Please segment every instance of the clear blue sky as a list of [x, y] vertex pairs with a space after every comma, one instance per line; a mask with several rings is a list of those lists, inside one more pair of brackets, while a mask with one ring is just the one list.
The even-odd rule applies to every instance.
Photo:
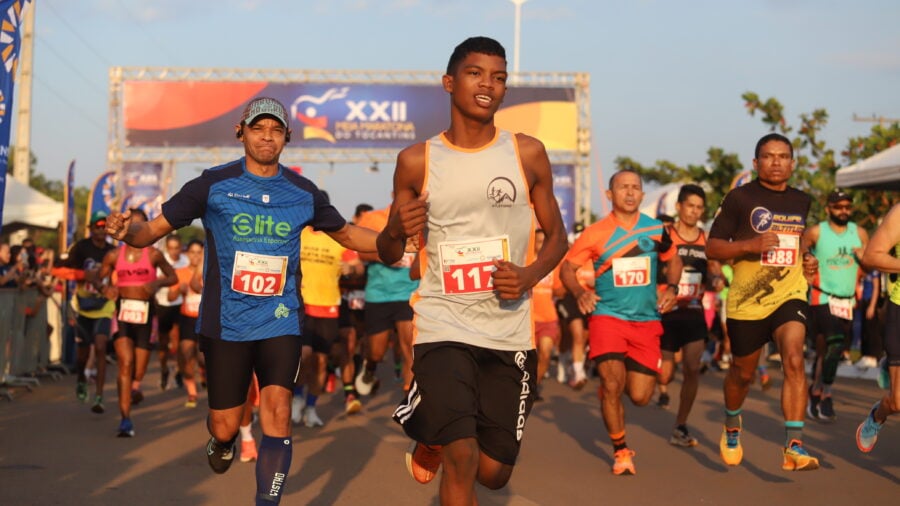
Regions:
[[[852, 121], [853, 114], [900, 118], [900, 3], [895, 0], [683, 0], [528, 0], [523, 7], [520, 70], [591, 73], [591, 110], [593, 131], [592, 208], [601, 209], [598, 177], [601, 168], [609, 174], [616, 156], [630, 156], [647, 165], [664, 158], [680, 164], [703, 163], [710, 145], [736, 152], [749, 167], [754, 143], [765, 131], [761, 121], [746, 114], [740, 95], [750, 90], [781, 101], [790, 120], [821, 106], [832, 116], [824, 137], [838, 151], [851, 136], [864, 135], [873, 124]], [[514, 6], [507, 0], [36, 0], [35, 81], [33, 91], [32, 149], [38, 158], [37, 171], [60, 180], [71, 158], [77, 160], [77, 185], [88, 186], [105, 169], [109, 111], [108, 70], [111, 66], [145, 66], [407, 70], [442, 70], [454, 45], [470, 35], [488, 35], [504, 43], [512, 69]], [[304, 173], [327, 189], [340, 212], [347, 214], [362, 200], [379, 207], [388, 204], [391, 168], [370, 175], [360, 166], [340, 166], [330, 175], [323, 166], [307, 165]], [[178, 186], [197, 173], [198, 167], [179, 165]]]

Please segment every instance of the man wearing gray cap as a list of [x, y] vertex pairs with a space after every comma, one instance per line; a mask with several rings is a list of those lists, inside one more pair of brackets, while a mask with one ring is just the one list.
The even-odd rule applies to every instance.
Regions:
[[312, 182], [281, 165], [278, 159], [290, 137], [288, 114], [280, 101], [262, 96], [249, 101], [234, 132], [244, 147], [245, 157], [203, 172], [162, 205], [162, 213], [151, 222], [132, 222], [130, 213], [113, 213], [106, 222], [109, 234], [134, 246], [146, 246], [200, 217], [207, 235], [202, 299], [196, 328], [206, 358], [209, 412], [207, 424], [211, 437], [205, 448], [211, 468], [217, 473], [225, 473], [234, 459], [234, 446], [251, 377], [255, 372], [260, 386], [260, 420], [263, 436], [258, 453], [256, 505], [279, 503], [292, 458], [291, 422], [290, 418], [292, 390], [299, 368], [304, 311], [300, 290], [300, 231], [308, 225], [326, 233], [347, 249], [375, 251], [375, 233], [346, 222]]
[[843, 352], [849, 348], [857, 282], [860, 266], [859, 260], [868, 242], [868, 233], [850, 220], [853, 208], [851, 196], [843, 191], [836, 189], [828, 195], [826, 208], [827, 220], [807, 228], [802, 237], [804, 244], [819, 262], [819, 269], [811, 280], [809, 299], [811, 320], [808, 329], [808, 335], [814, 344], [816, 355], [807, 408], [807, 417], [831, 423], [836, 417], [832, 399], [832, 388]]

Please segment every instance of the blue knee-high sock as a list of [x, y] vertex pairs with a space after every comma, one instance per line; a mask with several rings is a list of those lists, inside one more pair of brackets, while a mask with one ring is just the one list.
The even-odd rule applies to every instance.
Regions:
[[268, 506], [279, 503], [284, 491], [285, 482], [290, 468], [292, 457], [292, 441], [291, 437], [281, 438], [264, 435], [259, 448], [256, 469], [257, 491], [256, 506]]

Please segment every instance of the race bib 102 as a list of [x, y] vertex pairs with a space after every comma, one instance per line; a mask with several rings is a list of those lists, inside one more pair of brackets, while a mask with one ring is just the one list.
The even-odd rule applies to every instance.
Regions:
[[283, 256], [273, 256], [237, 251], [235, 256], [231, 287], [234, 292], [256, 296], [278, 296], [282, 295], [286, 279], [286, 273], [288, 258]]
[[469, 241], [443, 242], [438, 245], [438, 253], [441, 270], [442, 293], [450, 295], [489, 292], [493, 290], [492, 275], [494, 270], [493, 259], [509, 260], [509, 240], [507, 235], [489, 238]]

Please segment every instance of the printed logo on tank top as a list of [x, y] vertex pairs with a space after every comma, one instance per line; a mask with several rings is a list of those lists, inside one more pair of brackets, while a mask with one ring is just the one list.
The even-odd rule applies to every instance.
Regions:
[[840, 246], [834, 256], [820, 260], [820, 263], [824, 263], [826, 268], [832, 270], [841, 270], [851, 268], [855, 262], [852, 249], [848, 246]]
[[512, 207], [516, 201], [517, 193], [514, 183], [509, 179], [505, 177], [495, 177], [489, 184], [487, 190], [487, 197], [492, 203], [492, 207]]

